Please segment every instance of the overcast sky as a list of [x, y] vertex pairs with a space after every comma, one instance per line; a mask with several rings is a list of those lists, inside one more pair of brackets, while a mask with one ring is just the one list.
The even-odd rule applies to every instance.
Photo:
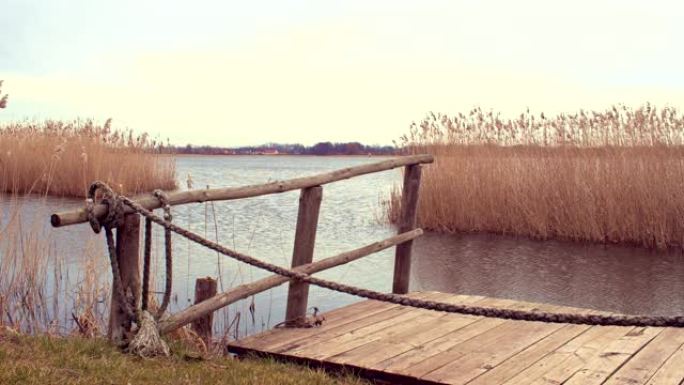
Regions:
[[361, 141], [367, 143], [390, 143], [429, 111], [456, 113], [478, 106], [512, 116], [528, 107], [535, 112], [572, 112], [581, 108], [603, 109], [618, 102], [636, 106], [646, 102], [684, 108], [684, 6], [678, 1], [396, 1], [184, 1], [0, 0], [0, 79], [6, 80], [2, 91], [11, 94], [7, 109], [0, 112], [0, 120], [91, 117], [98, 119], [112, 117], [116, 126], [145, 131], [176, 144], [244, 145], [274, 142]]

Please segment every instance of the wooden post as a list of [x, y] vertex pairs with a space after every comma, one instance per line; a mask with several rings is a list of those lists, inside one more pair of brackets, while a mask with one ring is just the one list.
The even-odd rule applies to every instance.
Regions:
[[[320, 205], [322, 200], [322, 186], [315, 186], [301, 190], [294, 245], [292, 261], [292, 267], [308, 264], [312, 262], [313, 258], [314, 249]], [[309, 287], [309, 283], [290, 281], [285, 320], [290, 323], [294, 322], [299, 319], [303, 319], [306, 315]]]
[[[135, 310], [139, 304], [141, 291], [139, 258], [140, 216], [137, 214], [129, 214], [124, 217], [124, 223], [116, 229], [117, 258], [121, 274], [121, 281], [127, 298], [126, 299]], [[112, 287], [108, 337], [113, 342], [119, 344], [129, 340], [132, 324], [134, 320], [127, 315], [121, 307], [119, 301], [117, 288]]]
[[[280, 275], [273, 275], [253, 282], [234, 287], [203, 302], [189, 307], [160, 320], [159, 327], [162, 334], [171, 332], [190, 323], [196, 319], [235, 302], [288, 282], [288, 278]], [[294, 270], [307, 274], [311, 274], [348, 263], [415, 238], [423, 234], [422, 229], [416, 229], [410, 232], [398, 235], [349, 251], [324, 259], [294, 268]]]
[[[406, 232], [416, 228], [418, 200], [421, 175], [421, 164], [416, 164], [405, 167], [404, 181], [402, 193], [401, 211], [398, 224], [399, 228], [398, 233]], [[392, 293], [403, 294], [408, 293], [410, 276], [412, 246], [413, 240], [397, 245], [395, 255], [395, 260], [393, 286]]]
[[[200, 303], [215, 296], [217, 293], [217, 281], [209, 276], [204, 278], [197, 278], [195, 286], [195, 297], [194, 304]], [[207, 347], [209, 347], [212, 338], [213, 326], [213, 312], [212, 312], [198, 318], [192, 322], [192, 328], [204, 341]]]

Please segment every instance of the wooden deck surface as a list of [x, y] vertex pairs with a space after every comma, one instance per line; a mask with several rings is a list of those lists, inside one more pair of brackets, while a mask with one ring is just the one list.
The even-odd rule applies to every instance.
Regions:
[[[373, 301], [364, 301], [326, 313], [326, 320], [322, 327], [303, 329], [275, 329], [234, 342], [229, 347], [229, 351], [239, 354], [255, 353], [312, 365], [333, 368], [344, 367], [363, 375], [396, 383], [437, 383], [478, 385], [491, 384], [566, 384], [570, 385], [617, 384], [684, 385], [684, 329], [667, 328], [607, 327], [516, 321], [435, 312]], [[469, 303], [485, 306], [548, 311], [591, 312], [581, 309], [500, 299], [432, 292], [411, 293], [411, 296], [453, 303]]]

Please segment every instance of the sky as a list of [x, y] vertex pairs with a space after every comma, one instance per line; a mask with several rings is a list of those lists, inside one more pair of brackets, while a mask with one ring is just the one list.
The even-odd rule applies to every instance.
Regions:
[[369, 144], [390, 144], [430, 111], [456, 115], [477, 106], [512, 117], [528, 108], [533, 112], [569, 113], [584, 109], [605, 109], [618, 102], [637, 107], [645, 102], [684, 109], [684, 25], [681, 21], [684, 3], [675, 1], [529, 1], [431, 1], [217, 1], [129, 0], [107, 1], [77, 0], [0, 0], [0, 79], [4, 79], [2, 92], [10, 94], [7, 109], [0, 111], [0, 121], [89, 118], [101, 120], [112, 117], [115, 127], [134, 129], [177, 144], [229, 146], [254, 145], [270, 142], [314, 144], [319, 141], [359, 141]]

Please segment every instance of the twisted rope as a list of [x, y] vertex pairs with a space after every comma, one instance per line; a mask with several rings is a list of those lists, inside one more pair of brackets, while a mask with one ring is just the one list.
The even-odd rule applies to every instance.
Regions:
[[[161, 318], [169, 304], [172, 287], [172, 255], [171, 232], [165, 227], [166, 265], [166, 284], [163, 301], [155, 316], [151, 315], [148, 309], [151, 254], [152, 222], [151, 218], [146, 217], [145, 226], [144, 259], [141, 309], [135, 309], [125, 294], [122, 282], [120, 268], [118, 262], [118, 252], [114, 239], [112, 229], [123, 224], [125, 207], [123, 199], [119, 196], [105, 183], [97, 181], [89, 187], [86, 205], [89, 223], [95, 232], [99, 233], [104, 226], [112, 271], [113, 281], [120, 306], [129, 318], [136, 322], [138, 328], [136, 334], [130, 341], [127, 348], [129, 352], [142, 357], [150, 357], [159, 355], [168, 356], [170, 353], [168, 345], [161, 339], [157, 325], [157, 321]], [[106, 216], [101, 220], [95, 217], [94, 210], [94, 201], [98, 191], [102, 191], [102, 202], [108, 207]], [[172, 220], [168, 198], [164, 192], [158, 190], [153, 193], [163, 206], [165, 224]]]
[[[104, 227], [113, 280], [113, 288], [117, 293], [118, 301], [121, 308], [129, 318], [137, 320], [137, 313], [129, 301], [125, 293], [121, 278], [121, 273], [118, 261], [118, 254], [114, 238], [112, 229], [122, 224], [124, 215], [124, 208], [123, 203], [112, 189], [106, 184], [102, 182], [96, 181], [89, 187], [86, 203], [89, 223], [95, 233], [100, 233], [102, 228]], [[108, 207], [106, 217], [99, 221], [94, 214], [94, 201], [98, 191], [102, 191], [101, 203]]]
[[195, 233], [177, 226], [148, 210], [134, 201], [124, 196], [118, 196], [117, 199], [144, 217], [194, 242], [232, 258], [255, 267], [263, 269], [275, 274], [298, 280], [329, 289], [369, 299], [430, 310], [478, 316], [491, 317], [514, 320], [543, 322], [611, 326], [660, 327], [684, 327], [684, 316], [645, 316], [623, 315], [607, 315], [537, 312], [521, 310], [493, 308], [458, 304], [453, 304], [407, 297], [392, 293], [384, 293], [343, 284], [318, 278], [263, 261], [227, 248], [217, 243], [211, 241]]
[[165, 221], [137, 203], [126, 197], [120, 197], [124, 204], [128, 206], [138, 213], [182, 236], [201, 245], [237, 260], [279, 275], [295, 279], [332, 290], [370, 299], [430, 310], [479, 316], [500, 318], [514, 320], [610, 326], [665, 327], [684, 327], [684, 316], [644, 316], [622, 315], [604, 315], [538, 312], [533, 312], [521, 310], [492, 308], [439, 302], [407, 297], [392, 293], [384, 293], [343, 284], [318, 278], [263, 261], [227, 248], [190, 231]]
[[[165, 250], [166, 272], [165, 289], [162, 303], [155, 317], [156, 321], [160, 319], [166, 310], [169, 304], [172, 290], [172, 267], [173, 263], [172, 252], [172, 243], [171, 232], [167, 226], [164, 226]], [[161, 190], [155, 190], [153, 194], [159, 200], [162, 205], [162, 208], [164, 212], [164, 220], [166, 224], [170, 224], [172, 220], [171, 207], [166, 193]], [[146, 222], [151, 219], [146, 217]]]
[[[126, 298], [121, 279], [121, 274], [118, 262], [118, 254], [115, 243], [112, 229], [121, 225], [125, 214], [123, 200], [106, 184], [100, 181], [96, 181], [90, 186], [86, 202], [88, 218], [90, 224], [95, 233], [99, 233], [104, 227], [107, 242], [115, 289], [118, 295], [121, 307], [129, 317], [139, 321], [140, 317]], [[144, 251], [143, 258], [143, 273], [141, 310], [147, 311], [149, 306], [149, 293], [152, 229], [152, 219], [146, 216], [145, 225]], [[164, 296], [161, 304], [154, 318], [158, 320], [162, 317], [169, 305], [172, 289], [172, 250], [171, 231], [165, 226], [165, 244], [166, 276]], [[172, 219], [171, 209], [167, 194], [161, 190], [155, 190], [153, 194], [160, 202], [164, 211], [164, 221], [170, 223]], [[101, 202], [108, 207], [106, 217], [98, 221], [94, 213], [94, 201], [98, 191], [102, 192]]]

